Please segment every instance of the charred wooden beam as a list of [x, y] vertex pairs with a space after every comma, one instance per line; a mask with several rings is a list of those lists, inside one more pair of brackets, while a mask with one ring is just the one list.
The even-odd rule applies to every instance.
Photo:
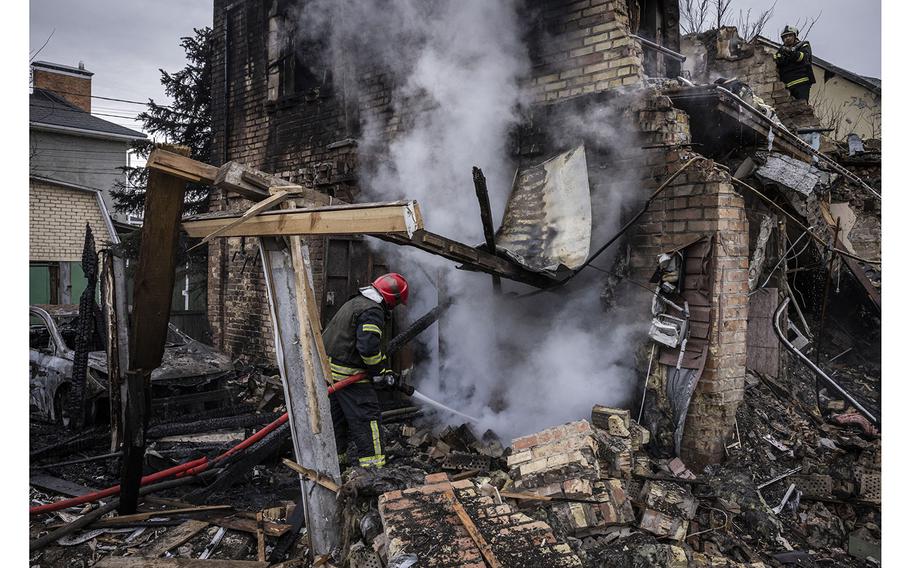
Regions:
[[235, 416], [231, 416], [191, 422], [156, 425], [148, 429], [147, 438], [151, 439], [169, 436], [208, 432], [220, 429], [257, 426], [269, 423], [279, 418], [280, 413], [265, 413], [261, 414], [251, 414]]
[[445, 311], [446, 306], [438, 305], [413, 322], [407, 329], [400, 333], [390, 340], [387, 349], [387, 354], [390, 356], [396, 352], [402, 347], [412, 340], [438, 320], [443, 311]]
[[[493, 227], [493, 223], [489, 196], [485, 176], [480, 168], [474, 166], [473, 171], [473, 179], [475, 187], [475, 191], [480, 208], [480, 213], [487, 253], [495, 254], [496, 250], [495, 243], [495, 231]], [[492, 279], [494, 291], [501, 292], [501, 281], [499, 275], [493, 275]]]
[[[127, 373], [127, 411], [124, 422], [124, 453], [119, 512], [123, 514], [134, 513], [137, 505], [145, 446], [145, 432], [148, 425], [151, 399], [150, 376], [152, 371], [161, 364], [169, 320], [175, 274], [179, 223], [183, 206], [185, 180], [151, 168], [148, 178], [138, 264], [134, 284], [129, 366]], [[189, 156], [189, 148], [174, 146], [174, 154]]]
[[123, 383], [120, 362], [120, 337], [117, 305], [118, 301], [113, 258], [113, 254], [110, 249], [102, 250], [101, 261], [101, 284], [102, 304], [104, 313], [106, 337], [106, 348], [108, 372], [108, 387], [111, 439], [111, 451], [118, 451], [123, 438], [121, 388]]
[[463, 264], [462, 268], [486, 273], [499, 276], [540, 288], [547, 288], [553, 286], [559, 282], [542, 274], [525, 269], [513, 262], [479, 249], [425, 230], [416, 230], [412, 237], [408, 238], [395, 235], [373, 235], [374, 237], [401, 245], [414, 247], [444, 258]]

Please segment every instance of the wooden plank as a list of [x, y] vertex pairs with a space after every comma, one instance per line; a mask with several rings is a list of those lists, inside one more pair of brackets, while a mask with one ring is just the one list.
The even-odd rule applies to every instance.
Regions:
[[249, 220], [249, 219], [270, 208], [278, 205], [288, 198], [291, 194], [289, 191], [283, 190], [274, 193], [268, 198], [255, 204], [245, 211], [241, 217], [235, 219], [227, 225], [214, 231], [202, 239], [199, 243], [188, 249], [188, 252], [204, 244], [209, 242], [216, 237], [223, 235], [226, 231]]
[[103, 312], [106, 336], [106, 345], [109, 406], [111, 441], [110, 448], [112, 452], [119, 449], [123, 438], [121, 390], [123, 386], [123, 378], [120, 365], [120, 340], [114, 267], [112, 252], [108, 249], [101, 250], [101, 292], [102, 298], [101, 307]]
[[[228, 517], [219, 517], [207, 519], [209, 523], [229, 529], [249, 533], [255, 535], [258, 529], [256, 521], [252, 519], [242, 518], [234, 516]], [[263, 528], [267, 536], [276, 538], [284, 535], [291, 529], [291, 525], [277, 522], [265, 521], [263, 524]]]
[[[321, 342], [321, 337], [316, 338], [313, 327], [310, 323], [310, 314], [307, 304], [307, 292], [309, 286], [307, 271], [304, 263], [301, 239], [297, 236], [293, 236], [288, 239], [295, 278], [295, 299], [300, 345], [304, 372], [303, 381], [306, 392], [305, 397], [307, 408], [307, 415], [312, 433], [317, 434], [321, 432], [321, 422], [318, 410], [317, 391], [319, 386], [316, 375], [316, 354], [313, 343]], [[323, 373], [323, 379], [329, 379]]]
[[[255, 169], [235, 161], [224, 163], [219, 169], [213, 182], [216, 187], [234, 192], [250, 200], [257, 201], [269, 197], [268, 188], [272, 186], [285, 186], [291, 183], [276, 176]], [[329, 196], [324, 196], [327, 203]], [[313, 190], [309, 190], [314, 193], [318, 193]]]
[[[168, 326], [175, 274], [179, 222], [183, 206], [185, 180], [155, 169], [149, 169], [138, 263], [134, 279], [132, 320], [127, 379], [126, 415], [124, 421], [124, 453], [119, 510], [123, 514], [133, 513], [136, 509], [145, 450], [145, 433], [148, 423], [151, 399], [150, 374], [161, 363]], [[170, 147], [177, 155], [189, 156], [188, 147]]]
[[482, 555], [490, 568], [501, 568], [502, 564], [497, 559], [489, 545], [483, 537], [475, 524], [462, 505], [455, 496], [453, 490], [449, 489], [446, 494], [457, 516], [468, 533], [479, 549]]
[[407, 246], [411, 246], [465, 265], [467, 269], [479, 271], [499, 276], [541, 288], [546, 288], [555, 285], [559, 280], [527, 270], [517, 264], [492, 254], [425, 230], [416, 230], [411, 238], [399, 235], [383, 234], [371, 235], [377, 238], [397, 244]]
[[299, 474], [304, 476], [311, 480], [336, 493], [340, 492], [340, 486], [333, 481], [313, 470], [306, 468], [295, 462], [286, 458], [282, 458], [282, 461], [285, 465]]
[[162, 147], [158, 147], [152, 151], [146, 163], [147, 168], [179, 178], [185, 181], [209, 184], [213, 184], [218, 173], [218, 168], [190, 158], [189, 153], [173, 152]]
[[[840, 257], [857, 280], [867, 293], [867, 294], [879, 310], [881, 310], [881, 295], [879, 291], [867, 276], [859, 262], [854, 259], [841, 255]], [[832, 215], [826, 202], [819, 200], [818, 202], [822, 215], [828, 226], [829, 232], [834, 236], [834, 245], [837, 249], [846, 250], [844, 243], [835, 229], [836, 222]]]
[[51, 491], [69, 497], [75, 497], [88, 494], [94, 491], [94, 489], [63, 479], [48, 475], [32, 475], [29, 480], [29, 484], [40, 489]]
[[[473, 167], [473, 178], [475, 187], [475, 191], [478, 201], [480, 209], [480, 214], [486, 248], [487, 252], [495, 254], [496, 250], [495, 243], [495, 232], [493, 225], [491, 209], [488, 191], [485, 177], [479, 167]], [[493, 275], [492, 281], [494, 292], [501, 293], [501, 281], [499, 275]]]
[[257, 547], [257, 560], [261, 562], [266, 561], [266, 551], [264, 527], [263, 513], [260, 510], [256, 515], [257, 531], [256, 529]]
[[747, 329], [747, 368], [775, 378], [779, 377], [780, 357], [780, 342], [774, 333], [772, 325], [774, 313], [777, 307], [778, 295], [778, 288], [766, 288], [758, 290], [750, 296]]
[[104, 558], [94, 564], [94, 568], [268, 568], [269, 562], [210, 559], [205, 560], [177, 558], [149, 558], [133, 556], [129, 557], [110, 557]]
[[128, 522], [141, 521], [147, 520], [154, 517], [165, 517], [183, 514], [200, 513], [218, 511], [222, 511], [233, 508], [229, 505], [217, 505], [213, 506], [193, 506], [184, 508], [149, 511], [127, 515], [121, 515], [103, 519], [95, 523], [93, 526], [98, 527], [104, 526], [108, 524], [114, 525], [115, 524], [121, 525]]
[[188, 520], [177, 527], [172, 531], [164, 535], [164, 537], [156, 541], [148, 548], [141, 551], [144, 556], [148, 558], [156, 558], [162, 556], [168, 551], [178, 547], [189, 541], [197, 534], [209, 526], [209, 522], [197, 520]]
[[204, 237], [216, 231], [223, 237], [241, 236], [339, 235], [396, 233], [406, 235], [422, 228], [422, 224], [418, 225], [414, 211], [418, 209], [416, 201], [407, 204], [364, 207], [346, 206], [294, 211], [282, 210], [260, 214], [241, 224], [235, 224], [236, 216], [222, 216], [211, 218], [201, 218], [184, 222], [182, 228], [191, 237]]
[[[326, 388], [315, 388], [316, 408], [322, 426], [320, 432], [314, 432], [307, 416], [310, 406], [306, 397], [312, 394], [301, 379], [305, 375], [302, 339], [311, 341], [311, 352], [319, 352], [314, 343], [322, 338], [310, 333], [301, 339], [301, 318], [306, 319], [307, 313], [299, 311], [296, 295], [304, 292], [299, 289], [289, 246], [281, 238], [260, 238], [260, 248], [269, 300], [271, 320], [274, 328], [276, 359], [282, 380], [297, 464], [329, 476], [336, 483], [340, 483], [340, 474]], [[301, 477], [302, 503], [312, 554], [328, 554], [337, 545], [340, 533], [336, 511], [336, 494], [311, 480]], [[320, 376], [317, 385], [325, 381], [322, 365], [313, 367]]]

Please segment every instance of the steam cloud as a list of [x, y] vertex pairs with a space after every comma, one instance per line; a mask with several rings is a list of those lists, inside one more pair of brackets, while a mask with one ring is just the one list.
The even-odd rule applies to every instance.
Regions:
[[[297, 28], [310, 42], [317, 39], [327, 48], [325, 54], [336, 70], [353, 66], [361, 72], [381, 73], [394, 88], [392, 103], [401, 120], [390, 141], [387, 116], [363, 115], [359, 149], [361, 187], [367, 200], [418, 199], [429, 230], [469, 243], [480, 242], [482, 231], [470, 173], [473, 164], [482, 168], [487, 178], [494, 219], [501, 218], [515, 170], [507, 144], [509, 131], [518, 125], [529, 104], [521, 81], [529, 75], [530, 67], [517, 0], [316, 0], [303, 3]], [[494, 295], [488, 275], [456, 270], [451, 263], [412, 249], [382, 246], [382, 253], [412, 284], [409, 314], [415, 319], [436, 305], [438, 285], [453, 302], [439, 323], [421, 336], [432, 352], [417, 367], [417, 387], [424, 394], [481, 419], [476, 430], [492, 429], [505, 440], [589, 415], [593, 403], [621, 405], [631, 397], [636, 379], [631, 363], [634, 343], [643, 331], [644, 318], [627, 308], [604, 313], [600, 300], [604, 275], [588, 269], [561, 291], [518, 299], [528, 288], [504, 281], [505, 296]], [[628, 204], [634, 188], [616, 172], [589, 171], [595, 224], [592, 249], [617, 228], [622, 204]], [[581, 116], [565, 116], [550, 135], [564, 150], [582, 140], [604, 148], [627, 139], [614, 129], [618, 112], [604, 106]], [[347, 96], [358, 96], [353, 78], [344, 77]], [[613, 257], [604, 254], [597, 266], [609, 268]]]

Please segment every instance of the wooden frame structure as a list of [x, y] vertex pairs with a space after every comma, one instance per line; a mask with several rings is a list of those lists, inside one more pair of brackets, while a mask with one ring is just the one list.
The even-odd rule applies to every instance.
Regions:
[[177, 238], [184, 193], [184, 182], [206, 183], [233, 192], [256, 203], [244, 213], [215, 213], [186, 219], [181, 226], [192, 237], [203, 237], [206, 242], [218, 237], [243, 236], [258, 237], [275, 337], [277, 361], [283, 384], [297, 463], [316, 476], [299, 475], [311, 555], [329, 554], [336, 545], [339, 535], [335, 493], [326, 487], [326, 479], [337, 485], [341, 481], [326, 385], [331, 375], [323, 343], [307, 250], [299, 235], [341, 235], [366, 234], [400, 245], [412, 246], [463, 264], [466, 268], [544, 288], [559, 282], [545, 275], [533, 272], [482, 247], [475, 248], [425, 230], [417, 202], [346, 204], [326, 195], [235, 162], [216, 167], [190, 159], [185, 148], [157, 148], [149, 155], [145, 222], [133, 303], [134, 313], [127, 385], [121, 513], [135, 511], [150, 403], [149, 373], [161, 362], [174, 277]]

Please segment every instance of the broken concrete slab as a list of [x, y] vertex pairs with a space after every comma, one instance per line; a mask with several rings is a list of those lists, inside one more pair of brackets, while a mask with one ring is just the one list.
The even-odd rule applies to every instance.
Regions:
[[771, 153], [766, 156], [766, 161], [755, 171], [755, 175], [761, 180], [779, 185], [798, 192], [804, 196], [810, 195], [820, 183], [824, 184], [828, 182], [829, 175], [808, 163], [782, 154]]

